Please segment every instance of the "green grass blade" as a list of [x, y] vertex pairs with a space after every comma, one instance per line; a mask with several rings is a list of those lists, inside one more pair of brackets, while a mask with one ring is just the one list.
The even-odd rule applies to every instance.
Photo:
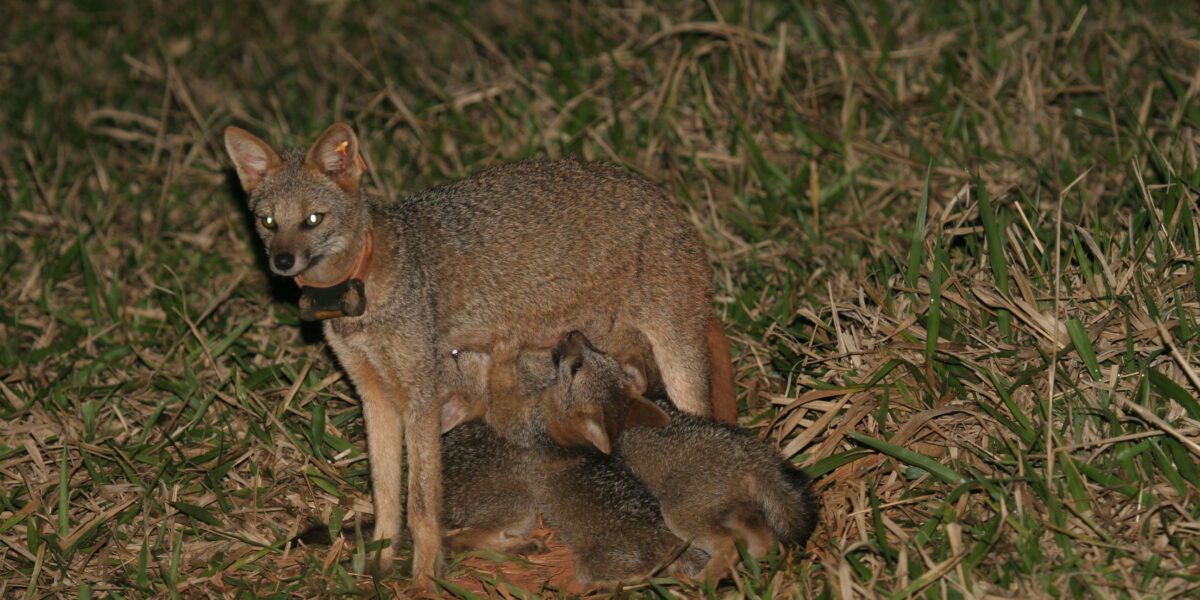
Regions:
[[875, 438], [855, 432], [847, 432], [847, 436], [862, 444], [910, 465], [917, 467], [931, 474], [946, 483], [957, 485], [965, 482], [966, 478], [954, 470], [929, 457]]
[[181, 512], [197, 520], [210, 525], [221, 527], [225, 525], [223, 521], [215, 516], [212, 512], [203, 507], [179, 501], [169, 503], [174, 507]]
[[935, 250], [935, 262], [932, 269], [932, 274], [930, 282], [930, 302], [926, 319], [926, 333], [925, 358], [927, 364], [931, 365], [935, 362], [942, 319], [942, 287], [944, 279], [944, 266], [947, 261], [945, 254], [940, 245]]
[[930, 181], [932, 170], [932, 162], [926, 171], [921, 197], [916, 210], [916, 217], [910, 241], [906, 274], [905, 278], [909, 287], [916, 287], [921, 267], [925, 260], [924, 249], [924, 242], [926, 226], [926, 217], [928, 209]]
[[1087, 368], [1089, 373], [1095, 381], [1100, 381], [1102, 376], [1094, 348], [1081, 322], [1077, 319], [1072, 319], [1067, 322], [1067, 329], [1076, 351]]
[[[977, 174], [975, 178], [980, 217], [982, 221], [987, 248], [988, 260], [995, 282], [996, 288], [1002, 295], [1009, 296], [1009, 266], [1003, 249], [1005, 241], [1002, 229], [995, 216], [995, 211], [989, 196], [986, 184]], [[1001, 308], [997, 310], [998, 327], [1001, 335], [1007, 337], [1011, 335], [1011, 314], [1007, 309]]]
[[849, 464], [857, 460], [873, 454], [873, 452], [868, 450], [856, 450], [852, 451], [839, 453], [818, 461], [804, 471], [811, 477], [818, 478], [831, 472], [844, 465]]
[[1147, 374], [1151, 387], [1164, 396], [1173, 400], [1183, 407], [1191, 419], [1200, 420], [1200, 403], [1181, 386], [1153, 368], [1148, 368]]
[[68, 450], [65, 443], [61, 453], [59, 468], [58, 507], [58, 527], [60, 539], [66, 538], [70, 532], [70, 497], [71, 493], [70, 486], [70, 472], [68, 458]]

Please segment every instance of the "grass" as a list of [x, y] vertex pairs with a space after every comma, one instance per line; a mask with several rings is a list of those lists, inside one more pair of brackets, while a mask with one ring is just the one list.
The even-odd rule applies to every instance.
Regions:
[[825, 515], [807, 551], [742, 566], [734, 579], [704, 590], [664, 580], [629, 591], [631, 596], [963, 598], [1028, 597], [1175, 598], [1200, 594], [1200, 309], [1197, 132], [1200, 128], [1200, 12], [1134, 2], [688, 2], [601, 7], [586, 3], [428, 2], [373, 6], [351, 2], [195, 3], [162, 0], [127, 10], [96, 2], [27, 4], [5, 16], [0, 54], [0, 173], [5, 191], [0, 216], [0, 596], [16, 598], [267, 597], [383, 596], [404, 589], [404, 574], [376, 585], [360, 575], [365, 548], [290, 547], [285, 541], [313, 520], [336, 528], [371, 511], [362, 422], [355, 394], [313, 329], [299, 323], [292, 284], [268, 278], [219, 137], [224, 126], [236, 123], [280, 144], [305, 144], [334, 119], [350, 120], [363, 138], [373, 189], [394, 198], [504, 160], [573, 154], [620, 163], [657, 181], [684, 203], [711, 249], [721, 314], [734, 341], [741, 418], [819, 479]]

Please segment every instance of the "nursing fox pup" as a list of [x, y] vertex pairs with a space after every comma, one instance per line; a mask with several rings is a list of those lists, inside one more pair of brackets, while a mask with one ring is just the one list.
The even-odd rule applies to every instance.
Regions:
[[275, 148], [236, 126], [225, 130], [225, 145], [238, 173], [274, 274], [293, 278], [302, 287], [302, 317], [324, 320], [324, 335], [363, 399], [376, 517], [375, 537], [393, 540], [378, 556], [377, 570], [386, 571], [392, 563], [402, 523], [402, 454], [408, 455], [408, 524], [413, 539], [413, 584], [427, 588], [439, 556], [441, 491], [440, 404], [445, 355], [475, 339], [507, 339], [528, 346], [545, 346], [566, 331], [580, 329], [607, 349], [614, 331], [635, 330], [649, 340], [654, 363], [671, 398], [687, 413], [709, 415], [715, 402], [727, 419], [733, 403], [727, 342], [712, 314], [712, 280], [702, 243], [678, 206], [648, 181], [613, 166], [576, 161], [522, 161], [493, 168], [459, 181], [420, 192], [401, 202], [383, 203], [364, 194], [361, 179], [366, 167], [351, 127], [338, 122], [327, 129], [308, 150]]
[[[667, 527], [655, 496], [634, 476], [626, 462], [588, 445], [563, 447], [545, 426], [570, 418], [560, 410], [569, 403], [577, 382], [587, 379], [610, 381], [615, 386], [624, 385], [615, 362], [590, 361], [580, 372], [577, 338], [568, 336], [555, 347], [553, 364], [545, 353], [532, 353], [543, 362], [523, 371], [517, 383], [527, 404], [513, 423], [518, 439], [504, 440], [479, 417], [488, 414], [476, 394], [455, 394], [448, 398], [443, 413], [443, 427], [449, 429], [443, 444], [445, 497], [443, 523], [447, 530], [446, 547], [452, 550], [481, 548], [531, 554], [546, 549], [541, 540], [530, 535], [534, 520], [539, 512], [574, 554], [577, 578], [586, 589], [610, 590], [622, 583], [645, 579], [660, 569], [668, 575], [695, 577], [701, 573], [710, 556], [699, 547], [690, 547]], [[664, 412], [648, 404], [649, 411], [625, 410], [622, 416], [629, 426], [663, 426], [669, 422]], [[458, 362], [464, 373], [486, 371], [489, 355], [466, 351]], [[500, 359], [511, 365], [515, 357]]]
[[[639, 395], [646, 385], [638, 369], [619, 366], [613, 358], [597, 350], [581, 333], [568, 333], [561, 348], [571, 374], [569, 386], [540, 403], [548, 431], [558, 431], [557, 440], [590, 444], [624, 462], [658, 501], [667, 528], [709, 556], [704, 573], [713, 580], [725, 577], [739, 558], [737, 543], [741, 543], [753, 557], [763, 557], [777, 540], [789, 545], [803, 546], [816, 524], [817, 508], [808, 476], [782, 459], [776, 450], [743, 429], [681, 412], [664, 399], [654, 404]], [[659, 418], [645, 416], [654, 412], [662, 413]], [[658, 426], [635, 426], [655, 422]]]
[[[463, 527], [480, 546], [508, 550], [538, 548], [537, 540], [528, 538], [534, 512], [540, 511], [579, 558], [579, 577], [586, 586], [605, 587], [645, 577], [668, 559], [682, 540], [689, 548], [665, 567], [668, 574], [724, 578], [739, 558], [738, 542], [756, 557], [765, 555], [776, 540], [802, 547], [816, 524], [817, 508], [807, 475], [781, 459], [768, 444], [735, 427], [679, 412], [666, 401], [655, 404], [639, 396], [645, 384], [640, 373], [595, 349], [581, 333], [566, 334], [553, 351], [555, 372], [550, 381], [516, 368], [516, 357], [505, 347], [492, 356], [488, 371], [515, 374], [514, 378], [488, 383], [492, 393], [514, 393], [528, 398], [526, 411], [518, 420], [525, 429], [514, 444], [501, 439], [478, 420], [448, 433], [444, 450], [447, 490], [446, 513], [457, 517], [448, 527]], [[486, 414], [468, 393], [447, 402], [445, 427]], [[479, 498], [502, 499], [518, 509], [501, 513]], [[480, 355], [471, 354], [477, 373]], [[513, 384], [518, 390], [499, 389]]]

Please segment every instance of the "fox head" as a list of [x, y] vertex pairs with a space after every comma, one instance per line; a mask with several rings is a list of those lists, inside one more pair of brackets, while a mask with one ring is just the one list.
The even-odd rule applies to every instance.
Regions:
[[621, 366], [615, 359], [593, 347], [584, 334], [574, 331], [563, 336], [551, 353], [558, 372], [556, 384], [548, 390], [539, 407], [546, 425], [546, 430], [555, 443], [564, 447], [592, 447], [611, 455], [615, 441], [624, 428], [635, 426], [664, 427], [672, 421], [663, 410], [641, 396], [645, 389], [645, 378], [635, 369]]
[[275, 274], [286, 277], [301, 276], [313, 282], [333, 281], [349, 270], [364, 242], [369, 221], [366, 204], [361, 197], [359, 186], [365, 166], [360, 154], [358, 141], [352, 129], [344, 123], [335, 123], [327, 129], [307, 151], [288, 149], [278, 152], [264, 141], [240, 128], [227, 127], [224, 138], [226, 149], [234, 164], [241, 183], [249, 198], [249, 206], [268, 254], [269, 267]]

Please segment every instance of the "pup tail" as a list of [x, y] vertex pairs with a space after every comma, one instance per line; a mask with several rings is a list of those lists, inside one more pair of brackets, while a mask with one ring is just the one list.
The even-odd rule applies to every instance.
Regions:
[[812, 490], [811, 480], [804, 472], [781, 461], [777, 471], [764, 473], [759, 479], [757, 498], [770, 528], [781, 542], [790, 545], [803, 546], [810, 536], [816, 524], [819, 510], [817, 501]]

